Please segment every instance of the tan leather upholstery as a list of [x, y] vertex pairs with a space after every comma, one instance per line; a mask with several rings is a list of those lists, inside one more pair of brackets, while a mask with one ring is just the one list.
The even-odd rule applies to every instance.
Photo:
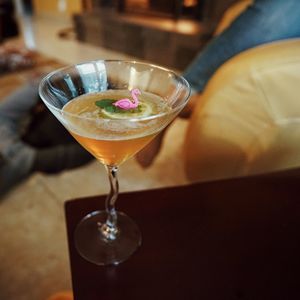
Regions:
[[293, 39], [264, 45], [244, 52], [231, 59], [220, 68], [209, 82], [203, 96], [201, 103], [198, 103], [189, 123], [186, 137], [184, 158], [187, 176], [190, 180], [194, 181], [233, 177], [272, 171], [300, 166], [300, 39]]

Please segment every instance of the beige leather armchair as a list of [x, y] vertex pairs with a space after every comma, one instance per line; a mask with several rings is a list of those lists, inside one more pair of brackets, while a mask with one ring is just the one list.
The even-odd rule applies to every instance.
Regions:
[[193, 181], [201, 181], [242, 176], [292, 168], [300, 166], [300, 39], [296, 39], [271, 43], [248, 50], [231, 59], [218, 70], [208, 84], [201, 101], [196, 107], [189, 124], [186, 137], [184, 158], [186, 173], [189, 179]]

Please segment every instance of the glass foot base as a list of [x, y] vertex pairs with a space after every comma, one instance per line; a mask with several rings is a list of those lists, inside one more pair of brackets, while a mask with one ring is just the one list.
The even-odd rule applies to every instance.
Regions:
[[107, 240], [102, 234], [100, 228], [105, 222], [107, 218], [107, 213], [104, 211], [96, 211], [91, 213], [81, 220], [81, 221], [77, 226], [75, 230], [74, 237], [76, 249], [82, 257], [91, 262], [98, 265], [116, 265], [124, 261], [132, 255], [141, 244], [141, 234], [139, 229], [135, 222], [123, 213], [119, 212], [117, 213], [118, 223], [117, 221], [118, 232], [115, 240]]

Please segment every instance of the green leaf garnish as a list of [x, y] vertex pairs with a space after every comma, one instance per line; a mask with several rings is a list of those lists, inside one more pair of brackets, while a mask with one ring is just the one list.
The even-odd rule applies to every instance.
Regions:
[[109, 106], [115, 107], [112, 104], [117, 101], [113, 99], [103, 99], [98, 101], [97, 102], [96, 100], [95, 105], [103, 109], [107, 108], [105, 107], [111, 107]]

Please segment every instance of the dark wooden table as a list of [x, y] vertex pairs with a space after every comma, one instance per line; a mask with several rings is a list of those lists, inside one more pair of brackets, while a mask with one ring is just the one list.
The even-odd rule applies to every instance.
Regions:
[[268, 300], [300, 299], [300, 178], [297, 171], [265, 176], [220, 181], [198, 184], [182, 187], [121, 194], [117, 204], [118, 209], [124, 211], [136, 221], [142, 231], [143, 241], [141, 248], [127, 261], [118, 266], [100, 267], [87, 262], [78, 255], [73, 242], [73, 233], [77, 223], [88, 213], [104, 206], [104, 197], [93, 197], [68, 201], [65, 207], [72, 277], [75, 300], [115, 300], [119, 299], [142, 300], [192, 299], [203, 300], [225, 299]]

